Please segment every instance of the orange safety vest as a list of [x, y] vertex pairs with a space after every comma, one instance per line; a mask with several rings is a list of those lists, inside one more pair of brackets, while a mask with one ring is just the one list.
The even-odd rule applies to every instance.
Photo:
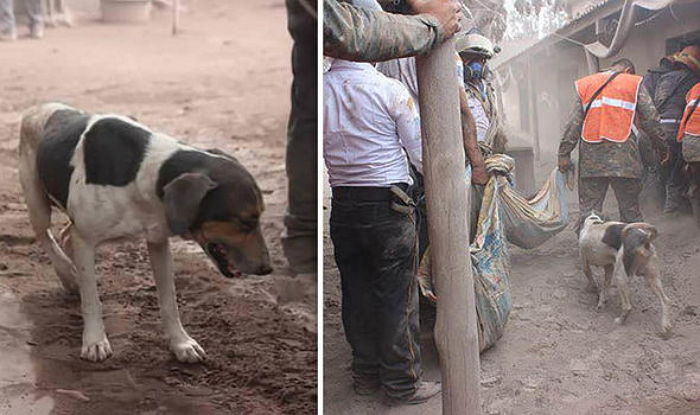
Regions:
[[681, 143], [685, 134], [688, 134], [696, 136], [700, 136], [700, 109], [696, 102], [700, 99], [700, 83], [696, 83], [689, 91], [686, 96], [686, 100], [687, 104], [682, 118], [677, 137], [677, 141]]
[[[626, 141], [630, 136], [636, 108], [638, 91], [642, 81], [642, 76], [626, 74], [620, 74], [603, 88], [593, 102], [584, 120], [581, 137], [585, 141], [591, 143], [599, 143], [605, 140], [622, 143]], [[585, 109], [595, 93], [613, 74], [612, 72], [602, 72], [585, 77], [575, 82], [576, 88]]]

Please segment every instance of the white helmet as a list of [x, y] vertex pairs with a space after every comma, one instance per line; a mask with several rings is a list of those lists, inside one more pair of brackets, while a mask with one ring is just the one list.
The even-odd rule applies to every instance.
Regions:
[[494, 46], [492, 42], [487, 38], [480, 34], [472, 32], [464, 32], [456, 34], [455, 46], [457, 53], [467, 53], [481, 55], [489, 59], [493, 57], [496, 53], [500, 52], [500, 48], [498, 46]]

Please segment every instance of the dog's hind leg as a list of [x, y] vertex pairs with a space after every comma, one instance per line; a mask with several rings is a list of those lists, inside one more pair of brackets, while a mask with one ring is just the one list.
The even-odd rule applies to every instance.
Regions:
[[588, 261], [584, 258], [582, 259], [583, 265], [583, 271], [588, 280], [588, 284], [586, 288], [586, 292], [596, 293], [598, 292], [598, 288], [592, 273], [591, 267]]
[[166, 335], [170, 343], [171, 350], [179, 361], [193, 363], [204, 360], [205, 353], [201, 346], [187, 334], [181, 323], [178, 310], [175, 289], [172, 260], [168, 240], [159, 243], [147, 242], [150, 260], [156, 283], [160, 312]]
[[596, 308], [599, 310], [603, 308], [607, 299], [606, 298], [611, 282], [612, 278], [615, 268], [614, 264], [604, 265], [604, 277], [603, 284], [600, 290], [598, 303]]
[[27, 154], [21, 154], [21, 159], [19, 165], [19, 174], [28, 210], [30, 222], [37, 240], [49, 257], [56, 272], [64, 287], [68, 292], [77, 293], [78, 289], [75, 279], [76, 271], [71, 260], [60, 247], [50, 231], [51, 219], [51, 208], [49, 200], [44, 191], [33, 164]]
[[659, 276], [659, 271], [653, 258], [647, 265], [643, 271], [645, 277], [650, 288], [654, 292], [661, 302], [661, 334], [665, 337], [670, 334], [672, 326], [670, 319], [670, 300], [665, 293], [662, 286]]
[[84, 323], [82, 341], [81, 358], [94, 362], [103, 361], [113, 353], [105, 331], [102, 313], [102, 305], [99, 298], [95, 270], [95, 248], [94, 244], [84, 239], [74, 226], [71, 231], [71, 242], [73, 246], [73, 255], [76, 266], [81, 300], [81, 310]]

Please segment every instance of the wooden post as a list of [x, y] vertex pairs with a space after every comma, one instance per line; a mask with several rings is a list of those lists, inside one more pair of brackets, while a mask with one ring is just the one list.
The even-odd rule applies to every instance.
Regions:
[[435, 339], [439, 354], [442, 376], [442, 396], [443, 414], [479, 415], [480, 370], [475, 295], [469, 250], [469, 208], [467, 194], [469, 189], [464, 180], [465, 158], [462, 141], [457, 78], [455, 72], [455, 57], [454, 40], [450, 39], [426, 55], [417, 58], [423, 150], [423, 165], [427, 202], [432, 270], [436, 285], [438, 299]]
[[173, 0], [173, 8], [172, 6], [173, 11], [172, 30], [172, 34], [173, 36], [177, 34], [179, 27], [179, 14], [180, 8], [179, 6], [180, 0]]

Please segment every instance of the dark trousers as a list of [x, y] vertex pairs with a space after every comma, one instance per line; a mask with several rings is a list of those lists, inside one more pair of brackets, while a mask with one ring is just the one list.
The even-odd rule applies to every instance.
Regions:
[[[283, 241], [283, 248], [292, 268], [298, 272], [315, 272], [317, 253], [317, 65], [317, 20], [296, 0], [287, 0], [288, 29], [294, 41], [292, 56], [292, 68], [294, 76], [291, 94], [291, 112], [288, 125], [286, 157], [286, 169], [288, 180], [288, 208], [285, 216], [286, 236]], [[315, 8], [317, 2], [309, 2]]]
[[602, 213], [604, 201], [609, 186], [613, 188], [618, 204], [620, 217], [620, 221], [630, 223], [643, 221], [642, 215], [639, 202], [639, 196], [642, 188], [641, 179], [633, 178], [601, 177], [596, 177], [592, 178], [579, 178], [579, 206], [581, 218], [578, 225], [579, 229], [582, 224], [582, 219], [586, 217], [589, 212], [593, 210]]
[[392, 209], [390, 196], [385, 200], [368, 200], [362, 197], [338, 197], [335, 188], [330, 219], [330, 233], [335, 251], [335, 259], [341, 275], [342, 295], [342, 318], [346, 336], [353, 350], [352, 370], [355, 377], [379, 379], [390, 397], [399, 398], [410, 396], [414, 391], [422, 373], [419, 340], [418, 292], [416, 279], [417, 257], [417, 244], [414, 213], [399, 212]]
[[[670, 152], [670, 160], [666, 170], [666, 198], [664, 208], [664, 212], [669, 213], [676, 212], [680, 210], [687, 210], [688, 203], [685, 198], [689, 185], [688, 181], [683, 171], [685, 164], [682, 155], [682, 145], [676, 139], [677, 129], [667, 131], [669, 139], [667, 140]], [[673, 134], [672, 139], [670, 134]]]

